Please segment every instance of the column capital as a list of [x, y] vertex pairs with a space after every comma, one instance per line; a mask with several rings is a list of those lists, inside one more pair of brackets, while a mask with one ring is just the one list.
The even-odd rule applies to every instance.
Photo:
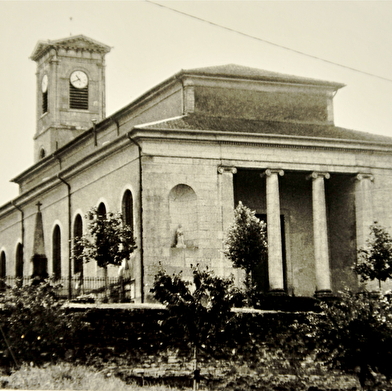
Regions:
[[374, 175], [370, 173], [358, 173], [355, 178], [358, 182], [359, 181], [366, 179], [370, 180], [372, 183], [374, 180]]
[[330, 178], [330, 174], [327, 172], [314, 171], [306, 177], [307, 180], [312, 179], [316, 179], [320, 177], [322, 177], [326, 179], [328, 179]]
[[217, 168], [218, 174], [230, 173], [228, 174], [236, 174], [237, 172], [237, 168], [232, 166], [218, 166], [218, 170]]
[[280, 169], [271, 169], [269, 168], [264, 171], [264, 172], [260, 174], [260, 177], [264, 177], [265, 176], [270, 177], [274, 174], [278, 174], [276, 175], [283, 176], [284, 174], [284, 170]]

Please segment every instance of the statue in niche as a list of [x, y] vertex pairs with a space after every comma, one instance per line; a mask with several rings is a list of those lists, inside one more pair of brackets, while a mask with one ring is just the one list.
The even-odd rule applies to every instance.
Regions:
[[178, 248], [186, 248], [186, 246], [184, 240], [184, 235], [182, 227], [182, 225], [180, 224], [177, 229], [176, 232], [176, 237], [175, 235], [176, 240], [175, 243], [176, 243], [175, 247]]
[[[130, 297], [125, 297], [127, 296], [126, 292], [128, 287], [129, 292], [128, 296], [130, 293], [130, 284], [132, 277], [132, 268], [131, 264], [134, 264], [135, 254], [133, 251], [129, 256], [129, 258], [123, 258], [121, 262], [121, 266], [119, 268], [118, 272], [120, 287], [120, 292], [119, 290], [120, 298], [120, 302], [124, 302], [127, 300], [125, 299], [130, 299]], [[121, 249], [123, 245], [121, 243], [120, 248]]]
[[[135, 258], [135, 254], [133, 251], [129, 256], [128, 258], [123, 258], [121, 262], [121, 264], [118, 270], [118, 277], [124, 281], [129, 281], [132, 277], [131, 273], [132, 275], [131, 262], [132, 264]], [[119, 248], [121, 252], [123, 248], [123, 244], [120, 244]]]

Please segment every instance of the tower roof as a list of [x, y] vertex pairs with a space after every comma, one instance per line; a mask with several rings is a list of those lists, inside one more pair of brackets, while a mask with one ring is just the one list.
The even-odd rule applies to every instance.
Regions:
[[52, 49], [58, 49], [60, 48], [70, 50], [84, 50], [93, 52], [108, 53], [111, 49], [110, 47], [97, 41], [83, 35], [77, 35], [61, 39], [55, 40], [38, 41], [30, 57], [32, 60], [36, 61], [44, 55], [48, 51]]

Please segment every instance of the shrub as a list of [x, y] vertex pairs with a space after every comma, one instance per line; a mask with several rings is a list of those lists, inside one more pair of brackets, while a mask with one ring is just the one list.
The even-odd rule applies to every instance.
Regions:
[[232, 278], [227, 279], [216, 276], [209, 269], [201, 270], [197, 267], [193, 267], [193, 283], [183, 280], [181, 274], [170, 276], [163, 270], [156, 274], [152, 291], [156, 300], [168, 306], [169, 315], [165, 323], [178, 333], [182, 329], [185, 341], [189, 347], [194, 347], [213, 354], [217, 354], [217, 347], [224, 341], [228, 343], [233, 339], [226, 334], [226, 330], [236, 318], [231, 311], [233, 304], [242, 297], [240, 291], [235, 286]]
[[16, 363], [27, 362], [32, 362], [36, 364], [40, 364], [46, 361], [53, 361], [66, 356], [67, 351], [73, 351], [76, 347], [77, 331], [81, 330], [81, 323], [77, 315], [68, 314], [62, 306], [64, 301], [59, 300], [56, 294], [56, 288], [47, 282], [36, 285], [26, 286], [7, 290], [0, 298], [2, 309], [0, 313], [0, 319], [5, 338], [1, 338], [3, 352], [10, 357], [14, 356]]
[[392, 359], [392, 307], [390, 297], [380, 294], [371, 294], [367, 292], [357, 294], [347, 291], [342, 294], [341, 299], [334, 302], [320, 304], [322, 310], [321, 314], [309, 313], [304, 323], [296, 322], [286, 344], [299, 355], [304, 356], [313, 353], [317, 360], [321, 360], [330, 367], [343, 370], [358, 376], [360, 382], [363, 386], [369, 381], [375, 382], [378, 373], [390, 378], [392, 374], [390, 363]]

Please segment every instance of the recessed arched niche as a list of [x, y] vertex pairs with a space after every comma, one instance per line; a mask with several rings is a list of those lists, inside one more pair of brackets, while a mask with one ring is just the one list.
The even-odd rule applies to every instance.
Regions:
[[183, 184], [179, 184], [170, 190], [169, 197], [170, 229], [172, 241], [171, 246], [179, 248], [196, 248], [198, 240], [198, 217], [197, 196], [194, 190], [190, 186]]

